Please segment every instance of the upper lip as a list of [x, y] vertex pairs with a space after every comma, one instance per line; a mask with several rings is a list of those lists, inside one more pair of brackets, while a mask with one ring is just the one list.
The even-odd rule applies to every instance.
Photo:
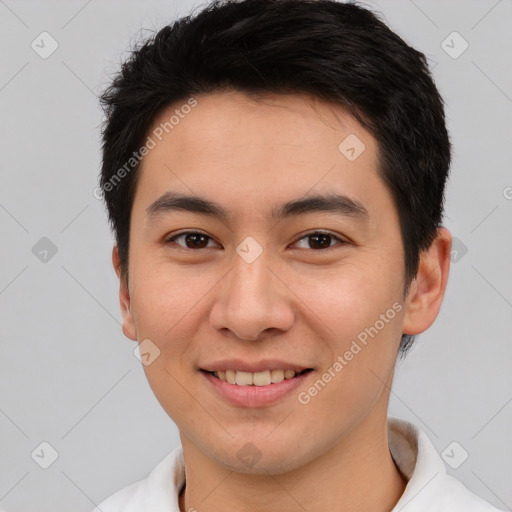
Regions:
[[238, 359], [224, 359], [201, 366], [201, 369], [209, 372], [233, 370], [253, 373], [266, 371], [267, 370], [293, 370], [297, 373], [307, 369], [312, 369], [310, 366], [297, 364], [292, 362], [288, 362], [274, 359], [270, 360], [261, 360], [257, 362], [251, 362]]

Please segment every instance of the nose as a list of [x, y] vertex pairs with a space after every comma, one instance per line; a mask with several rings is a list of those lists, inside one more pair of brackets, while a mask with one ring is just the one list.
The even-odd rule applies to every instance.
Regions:
[[291, 328], [294, 321], [293, 294], [285, 283], [286, 281], [278, 272], [272, 269], [264, 251], [255, 261], [248, 263], [237, 254], [234, 259], [233, 267], [215, 288], [217, 294], [215, 302], [210, 314], [210, 320], [212, 327], [219, 330], [226, 329], [230, 331], [239, 339], [254, 341], [269, 335], [276, 336], [276, 331], [285, 332]]

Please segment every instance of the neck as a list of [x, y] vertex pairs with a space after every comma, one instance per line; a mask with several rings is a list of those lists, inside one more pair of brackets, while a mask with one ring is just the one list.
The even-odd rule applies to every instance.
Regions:
[[276, 510], [283, 512], [295, 512], [300, 509], [315, 512], [330, 510], [345, 512], [364, 510], [387, 512], [391, 510], [404, 492], [406, 482], [394, 464], [388, 448], [387, 415], [378, 421], [368, 416], [330, 450], [306, 465], [286, 473], [260, 475], [236, 473], [227, 469], [200, 452], [186, 437], [182, 435], [186, 476], [186, 488], [179, 496], [180, 511], [199, 510], [203, 512], [211, 512], [228, 509], [234, 512], [272, 512]]

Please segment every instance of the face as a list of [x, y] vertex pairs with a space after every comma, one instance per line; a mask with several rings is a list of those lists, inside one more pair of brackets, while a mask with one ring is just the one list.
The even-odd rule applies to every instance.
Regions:
[[[181, 431], [182, 442], [227, 468], [248, 472], [279, 472], [301, 467], [337, 446], [363, 420], [377, 414], [384, 416], [406, 308], [403, 299], [404, 256], [397, 212], [388, 190], [377, 173], [377, 143], [356, 120], [338, 106], [298, 95], [269, 95], [258, 101], [238, 92], [196, 96], [197, 104], [167, 133], [163, 133], [143, 160], [131, 215], [128, 288], [121, 288], [125, 335], [140, 342], [148, 364], [143, 367], [154, 394]], [[154, 121], [154, 130], [181, 106], [175, 104]], [[217, 205], [179, 200], [177, 194], [198, 197]], [[247, 457], [260, 460], [257, 465], [246, 464]]]

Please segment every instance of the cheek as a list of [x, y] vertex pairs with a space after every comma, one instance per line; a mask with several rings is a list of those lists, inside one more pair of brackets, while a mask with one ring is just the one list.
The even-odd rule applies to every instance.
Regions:
[[180, 333], [187, 330], [196, 311], [209, 288], [208, 284], [200, 279], [190, 279], [190, 273], [185, 275], [175, 269], [169, 273], [169, 267], [154, 265], [148, 265], [143, 273], [134, 276], [134, 287], [131, 294], [132, 309], [137, 326], [139, 339], [149, 338], [162, 350], [178, 351], [184, 346], [180, 341]]
[[[349, 409], [358, 410], [364, 403], [369, 404], [382, 389], [383, 384], [394, 367], [401, 334], [401, 323], [403, 315], [403, 306], [401, 302], [400, 287], [393, 276], [383, 268], [362, 268], [355, 266], [345, 268], [330, 279], [309, 283], [307, 303], [317, 313], [320, 320], [317, 324], [323, 331], [327, 343], [316, 348], [325, 353], [320, 357], [324, 365], [313, 388], [304, 389], [306, 396], [303, 401], [316, 402], [316, 406], [321, 407], [321, 403], [342, 405], [341, 415]], [[316, 395], [323, 395], [320, 400], [315, 399]], [[335, 411], [333, 419], [338, 415]]]
[[179, 272], [173, 272], [172, 278], [167, 272], [156, 271], [146, 272], [138, 277], [132, 298], [132, 304], [139, 342], [148, 338], [155, 346], [154, 351], [159, 355], [149, 364], [143, 366], [148, 382], [160, 404], [172, 418], [187, 418], [186, 410], [190, 407], [190, 396], [183, 390], [188, 390], [193, 379], [195, 370], [191, 363], [197, 360], [197, 346], [193, 344], [198, 327], [198, 317], [201, 313], [202, 304], [201, 300], [211, 286], [200, 285], [200, 279], [192, 280], [184, 278]]
[[[307, 294], [302, 293], [301, 299], [314, 311], [320, 321], [319, 325], [329, 336], [331, 348], [338, 354], [349, 348], [352, 340], [357, 339], [358, 335], [373, 327], [377, 322], [377, 328], [383, 335], [396, 334], [396, 326], [399, 322], [398, 309], [402, 309], [401, 303], [393, 308], [393, 304], [401, 300], [400, 287], [396, 281], [397, 275], [384, 268], [363, 263], [344, 266], [324, 276], [314, 276], [302, 278], [299, 290], [307, 290]], [[380, 320], [383, 314], [385, 319]]]
[[163, 272], [157, 270], [138, 275], [137, 285], [132, 296], [132, 303], [139, 341], [149, 339], [155, 345], [158, 356], [149, 364], [143, 366], [149, 384], [155, 396], [168, 415], [187, 431], [201, 411], [191, 414], [195, 404], [191, 397], [197, 395], [189, 385], [193, 379], [195, 370], [191, 364], [196, 359], [195, 348], [192, 342], [198, 327], [197, 315], [200, 314], [201, 301], [209, 287], [199, 289], [195, 281], [186, 279], [177, 272], [173, 273], [172, 277]]
[[[297, 309], [297, 330], [311, 329], [316, 338], [324, 342], [318, 345], [318, 350], [325, 351], [321, 358], [323, 362], [334, 359], [350, 348], [352, 340], [364, 338], [368, 329], [374, 332], [373, 326], [378, 322], [379, 337], [387, 336], [392, 327], [386, 322], [385, 330], [380, 328], [379, 317], [390, 309], [399, 296], [395, 273], [384, 267], [384, 262], [378, 265], [373, 258], [362, 258], [357, 263], [345, 263], [334, 269], [287, 269], [281, 272], [283, 281], [289, 284], [288, 294], [281, 299], [288, 301], [289, 306]], [[145, 271], [134, 275], [134, 287], [132, 291], [132, 305], [139, 341], [149, 338], [173, 366], [187, 353], [187, 357], [193, 357], [194, 345], [190, 341], [198, 337], [195, 333], [201, 328], [208, 330], [208, 311], [215, 303], [215, 285], [219, 280], [218, 272], [202, 272], [200, 276], [189, 267], [182, 269], [173, 266], [171, 273], [169, 265], [148, 262], [145, 266], [137, 265]]]
[[[399, 297], [395, 274], [381, 262], [376, 264], [375, 258], [367, 257], [356, 263], [346, 263], [334, 269], [286, 269], [279, 273], [291, 290], [281, 298], [297, 309], [297, 332], [309, 332], [315, 339], [315, 346], [307, 349], [316, 351], [323, 367], [327, 368], [346, 354], [347, 365], [329, 387], [332, 391], [339, 386], [351, 391], [350, 396], [342, 392], [349, 404], [361, 393], [354, 388], [361, 377], [359, 367], [386, 368], [393, 364], [395, 355], [394, 346], [399, 338], [399, 318], [392, 306]], [[209, 331], [208, 315], [215, 302], [215, 294], [220, 272], [204, 272], [199, 276], [189, 267], [182, 269], [163, 264], [153, 262], [137, 263], [133, 269], [145, 269], [133, 274], [132, 307], [139, 340], [149, 339], [159, 348], [160, 356], [152, 365], [144, 367], [151, 385], [157, 387], [166, 386], [168, 395], [174, 395], [170, 388], [175, 388], [170, 372], [176, 379], [187, 379], [193, 372], [191, 362], [197, 359], [200, 347], [193, 340], [206, 340], [196, 333], [201, 329]], [[387, 323], [379, 318], [388, 311], [394, 314], [386, 317]]]

